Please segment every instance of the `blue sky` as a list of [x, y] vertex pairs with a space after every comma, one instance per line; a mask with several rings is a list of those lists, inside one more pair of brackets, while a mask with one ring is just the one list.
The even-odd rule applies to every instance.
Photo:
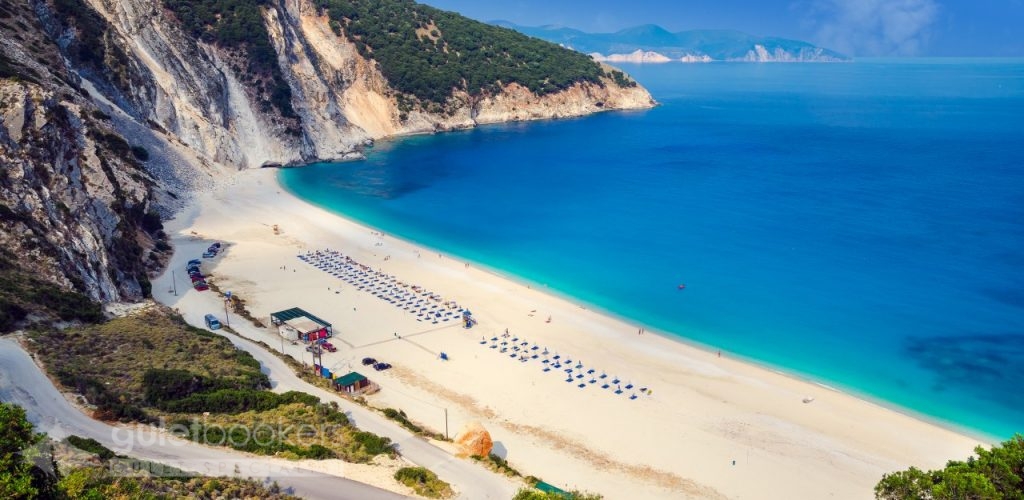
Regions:
[[778, 36], [803, 40], [857, 56], [1024, 56], [1024, 0], [631, 0], [508, 0], [495, 2], [483, 0], [419, 0], [424, 3], [486, 21], [501, 19], [532, 26], [557, 24], [594, 32], [608, 32], [640, 24], [658, 24], [672, 31], [712, 28], [735, 29], [753, 34]]

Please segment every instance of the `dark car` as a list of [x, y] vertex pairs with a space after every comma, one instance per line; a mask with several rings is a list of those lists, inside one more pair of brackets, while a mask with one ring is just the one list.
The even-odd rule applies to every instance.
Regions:
[[201, 260], [199, 259], [192, 259], [188, 261], [187, 266], [191, 267], [192, 266], [197, 266], [197, 267], [201, 264]]
[[204, 258], [212, 258], [216, 256], [216, 254], [217, 253], [208, 251], [202, 254], [203, 259]]
[[204, 291], [209, 290], [209, 288], [205, 283], [199, 282], [201, 283], [194, 284], [194, 286], [195, 290], [200, 291]]
[[371, 357], [367, 357], [362, 359], [362, 364], [365, 365], [372, 365], [376, 364], [376, 360]]
[[390, 364], [381, 362], [382, 363], [377, 363], [373, 365], [373, 368], [377, 371], [381, 371], [386, 370], [392, 367]]
[[222, 245], [220, 242], [214, 242], [210, 247], [210, 249], [220, 249]]
[[330, 344], [323, 344], [323, 348], [329, 352], [337, 352], [337, 348]]

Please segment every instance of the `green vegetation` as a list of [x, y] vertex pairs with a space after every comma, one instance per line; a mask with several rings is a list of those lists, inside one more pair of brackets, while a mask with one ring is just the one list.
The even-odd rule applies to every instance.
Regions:
[[27, 420], [24, 410], [18, 406], [0, 402], [0, 498], [34, 498], [47, 488], [40, 479], [45, 479], [45, 473], [41, 473], [40, 466], [27, 459], [26, 451], [34, 447], [43, 439], [42, 435], [35, 434], [31, 425]]
[[114, 452], [107, 448], [97, 441], [91, 438], [84, 438], [74, 435], [66, 437], [66, 441], [72, 446], [80, 450], [88, 452], [96, 455], [102, 460], [108, 460], [116, 456]]
[[[454, 89], [465, 90], [471, 95], [497, 91], [503, 85], [517, 83], [540, 95], [556, 92], [579, 82], [600, 83], [604, 73], [601, 67], [587, 56], [541, 40], [530, 38], [515, 31], [474, 21], [457, 14], [440, 10], [407, 0], [317, 0], [316, 4], [330, 16], [334, 30], [354, 43], [363, 57], [375, 59], [392, 87], [423, 102], [444, 106]], [[406, 102], [403, 111], [409, 110]]]
[[[226, 338], [187, 325], [178, 315], [155, 308], [135, 315], [116, 319], [102, 324], [34, 334], [34, 348], [61, 383], [84, 395], [97, 409], [97, 418], [126, 421], [148, 421], [144, 408], [148, 406], [146, 376], [152, 366], [165, 371], [177, 370], [191, 374], [217, 388], [261, 388], [269, 386], [266, 376], [260, 372], [260, 364], [248, 354], [235, 348]], [[151, 387], [150, 396], [156, 394], [160, 387]]]
[[882, 500], [908, 500], [912, 499], [929, 500], [978, 499], [1024, 499], [1024, 436], [1019, 435], [989, 450], [979, 446], [974, 450], [978, 457], [971, 457], [964, 461], [949, 461], [944, 469], [925, 472], [913, 467], [885, 475], [875, 488], [875, 497]]
[[61, 443], [52, 444], [43, 434], [34, 433], [23, 409], [15, 405], [0, 403], [0, 499], [70, 499], [144, 498], [149, 499], [194, 498], [210, 499], [223, 498], [254, 498], [281, 500], [296, 498], [282, 493], [276, 484], [266, 487], [255, 481], [226, 478], [212, 478], [200, 477], [169, 467], [149, 462], [119, 458], [95, 440], [70, 435], [65, 442], [78, 450], [95, 455], [95, 459], [85, 462], [75, 459], [75, 453]]
[[396, 480], [405, 485], [410, 487], [419, 495], [429, 498], [448, 498], [452, 496], [453, 492], [449, 484], [441, 480], [431, 471], [422, 467], [406, 467], [398, 470], [394, 476]]
[[185, 30], [196, 38], [240, 54], [246, 62], [246, 75], [265, 100], [265, 105], [275, 107], [283, 117], [297, 117], [291, 105], [291, 91], [277, 63], [277, 54], [270, 41], [270, 36], [263, 21], [262, 10], [269, 2], [265, 0], [163, 0], [164, 6], [173, 11]]
[[[10, 252], [0, 249], [0, 333], [12, 331], [20, 326], [31, 314], [45, 320], [78, 321], [88, 323], [100, 322], [103, 318], [100, 305], [82, 294], [64, 290], [54, 284], [44, 280], [37, 275], [22, 269], [17, 260]], [[0, 222], [18, 220], [21, 216], [6, 207], [0, 207]]]
[[164, 424], [171, 433], [208, 444], [226, 446], [247, 452], [291, 458], [340, 458], [353, 462], [368, 462], [376, 455], [394, 453], [390, 440], [354, 428], [335, 404], [323, 404], [315, 396], [298, 392], [274, 393], [269, 391], [269, 380], [260, 370], [260, 364], [249, 354], [236, 348], [224, 337], [189, 326], [178, 316], [160, 306], [128, 317], [115, 319], [103, 324], [33, 335], [35, 349], [62, 384], [83, 395], [94, 406], [96, 418], [129, 422], [133, 421]]
[[387, 418], [394, 420], [410, 431], [418, 434], [422, 432], [422, 428], [409, 421], [404, 411], [391, 408], [386, 408], [381, 411]]
[[508, 463], [505, 459], [491, 452], [486, 458], [478, 455], [471, 456], [471, 458], [484, 463], [492, 470], [510, 477], [521, 477], [521, 473], [510, 465]]
[[602, 495], [588, 492], [572, 491], [562, 493], [556, 492], [547, 492], [536, 489], [528, 488], [522, 488], [517, 493], [512, 500], [600, 500], [604, 497]]
[[622, 71], [616, 70], [612, 70], [609, 74], [618, 86], [624, 88], [632, 88], [637, 86], [636, 82], [625, 75]]

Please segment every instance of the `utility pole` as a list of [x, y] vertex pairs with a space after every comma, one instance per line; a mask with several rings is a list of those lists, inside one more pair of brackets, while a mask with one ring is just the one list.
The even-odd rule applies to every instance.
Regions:
[[451, 439], [449, 438], [448, 421], [448, 415], [447, 408], [444, 409], [445, 417], [445, 435], [446, 439]]
[[176, 283], [176, 275], [174, 270], [172, 268], [172, 283], [174, 295], [177, 296]]
[[225, 325], [230, 326], [228, 307], [228, 303], [230, 302], [231, 298], [231, 291], [226, 291], [224, 304], [225, 310]]

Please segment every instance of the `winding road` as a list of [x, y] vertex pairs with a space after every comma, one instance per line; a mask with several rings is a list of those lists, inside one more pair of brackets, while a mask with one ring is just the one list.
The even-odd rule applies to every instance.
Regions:
[[[300, 468], [284, 460], [253, 456], [177, 439], [155, 428], [144, 426], [113, 426], [91, 419], [68, 402], [16, 341], [0, 337], [0, 400], [18, 404], [26, 409], [29, 419], [38, 429], [59, 440], [71, 434], [95, 439], [118, 453], [212, 476], [235, 474], [269, 483], [275, 481], [289, 492], [308, 498], [394, 499], [402, 496], [361, 483]], [[457, 458], [375, 412], [301, 380], [282, 360], [252, 341], [233, 335], [225, 335], [235, 346], [252, 354], [262, 364], [262, 369], [269, 377], [276, 392], [295, 390], [313, 394], [325, 401], [336, 401], [357, 428], [391, 438], [403, 457], [420, 466], [428, 468], [455, 488], [461, 499], [509, 499], [519, 489], [517, 484], [476, 464]], [[192, 318], [186, 313], [186, 319], [196, 325], [202, 318]], [[242, 330], [248, 326], [238, 322], [232, 326]]]
[[328, 498], [388, 500], [401, 499], [406, 497], [362, 483], [339, 477], [299, 468], [285, 460], [254, 456], [174, 438], [154, 428], [145, 426], [112, 426], [86, 416], [66, 400], [17, 342], [10, 338], [0, 338], [0, 400], [22, 406], [36, 429], [58, 440], [73, 435], [94, 439], [118, 453], [209, 476], [235, 475], [257, 480], [267, 485], [276, 481], [286, 492], [306, 498]]
[[[390, 438], [403, 457], [416, 464], [432, 471], [455, 488], [460, 498], [477, 500], [490, 499], [507, 500], [515, 495], [520, 485], [477, 464], [461, 459], [434, 445], [374, 411], [354, 403], [330, 391], [314, 386], [303, 380], [281, 359], [258, 344], [245, 338], [225, 333], [221, 330], [217, 330], [237, 347], [249, 353], [261, 363], [262, 370], [270, 378], [274, 392], [283, 392], [293, 390], [315, 395], [325, 402], [337, 402], [340, 408], [359, 429]], [[246, 337], [258, 337], [261, 332], [247, 322], [238, 319], [232, 322], [231, 327]], [[183, 311], [186, 321], [194, 325], [202, 325], [203, 320], [200, 314], [189, 311]]]

